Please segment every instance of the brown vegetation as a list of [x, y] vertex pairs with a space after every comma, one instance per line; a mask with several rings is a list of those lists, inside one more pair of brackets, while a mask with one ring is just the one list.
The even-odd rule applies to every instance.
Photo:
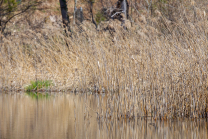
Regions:
[[[207, 117], [208, 113], [207, 109], [208, 81], [207, 75], [208, 67], [208, 25], [206, 0], [203, 5], [199, 1], [194, 10], [192, 5], [185, 1], [174, 8], [176, 12], [169, 17], [157, 8], [152, 16], [144, 11], [143, 14], [135, 9], [132, 20], [133, 26], [128, 25], [126, 30], [121, 27], [119, 21], [109, 21], [100, 23], [100, 29], [96, 30], [94, 25], [89, 21], [85, 20], [80, 26], [71, 25], [72, 37], [65, 37], [63, 28], [61, 28], [61, 21], [60, 16], [56, 16], [56, 22], [49, 24], [45, 24], [43, 17], [47, 18], [47, 14], [39, 13], [40, 17], [32, 16], [28, 16], [29, 21], [41, 23], [41, 28], [37, 29], [31, 28], [26, 20], [14, 19], [7, 30], [11, 35], [4, 36], [1, 45], [0, 52], [0, 83], [2, 90], [21, 90], [32, 80], [52, 80], [54, 84], [50, 91], [72, 91], [108, 93], [109, 97], [108, 106], [110, 108], [105, 111], [105, 116], [114, 113], [119, 117], [126, 116], [130, 118], [136, 116], [139, 110], [143, 116], [152, 116], [156, 118], [195, 117]], [[119, 97], [113, 96], [119, 93]]]

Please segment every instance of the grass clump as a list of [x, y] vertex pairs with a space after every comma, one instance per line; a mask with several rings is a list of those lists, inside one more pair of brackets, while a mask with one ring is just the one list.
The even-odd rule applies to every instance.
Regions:
[[96, 21], [98, 25], [101, 21], [105, 21], [106, 19], [106, 18], [102, 12], [100, 11], [98, 11], [96, 15]]
[[26, 92], [36, 91], [40, 89], [44, 89], [43, 88], [47, 89], [52, 85], [52, 81], [48, 80], [42, 81], [38, 80], [36, 81], [31, 81], [31, 84], [29, 85], [25, 88]]

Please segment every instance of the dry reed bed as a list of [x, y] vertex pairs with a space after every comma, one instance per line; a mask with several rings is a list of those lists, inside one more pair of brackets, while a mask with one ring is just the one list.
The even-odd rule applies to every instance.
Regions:
[[207, 117], [208, 112], [207, 81], [207, 64], [208, 60], [207, 56], [208, 52], [207, 48], [208, 26], [207, 20], [202, 20], [195, 23], [187, 22], [186, 24], [182, 19], [175, 22], [170, 22], [163, 17], [149, 18], [147, 24], [139, 22], [135, 23], [134, 26], [124, 30], [117, 21], [111, 21], [101, 24], [103, 28], [111, 29], [106, 31], [102, 30], [98, 31], [95, 30], [93, 24], [86, 21], [79, 27], [75, 26], [72, 27], [72, 37], [64, 37], [64, 29], [51, 27], [51, 30], [42, 30], [38, 33], [31, 30], [17, 32], [12, 36], [6, 37], [1, 45], [0, 64], [0, 76], [1, 88], [4, 90], [21, 90], [32, 80], [52, 80], [55, 85], [49, 89], [52, 91], [67, 90], [73, 91], [106, 93], [109, 96], [106, 102], [100, 103], [101, 106], [98, 112], [99, 117], [114, 117], [121, 118], [123, 117], [132, 118], [136, 116], [151, 116], [162, 119], [180, 117]]

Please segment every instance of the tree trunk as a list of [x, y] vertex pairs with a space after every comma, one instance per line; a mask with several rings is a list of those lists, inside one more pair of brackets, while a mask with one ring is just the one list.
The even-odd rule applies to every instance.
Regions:
[[91, 1], [90, 2], [90, 11], [93, 24], [96, 26], [96, 30], [97, 29], [97, 25], [94, 19], [93, 14], [93, 3], [95, 2]]
[[2, 27], [3, 29], [2, 24], [2, 16], [1, 15], [3, 11], [2, 12], [2, 8], [3, 0], [0, 0], [0, 34], [2, 31]]
[[125, 21], [127, 18], [127, 7], [126, 0], [124, 0], [123, 3], [123, 9], [125, 16]]
[[68, 9], [67, 8], [67, 4], [66, 0], [59, 0], [60, 2], [61, 13], [62, 15], [63, 24], [66, 30], [67, 27], [70, 32], [69, 23], [70, 23], [68, 14], [67, 13]]
[[76, 9], [77, 0], [74, 0], [74, 18], [73, 16], [74, 19], [73, 24], [75, 24], [76, 17], [76, 13], [77, 7]]

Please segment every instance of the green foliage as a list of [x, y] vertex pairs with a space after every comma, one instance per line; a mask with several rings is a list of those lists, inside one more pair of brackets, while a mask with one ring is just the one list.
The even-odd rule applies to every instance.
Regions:
[[44, 81], [41, 81], [37, 80], [39, 81], [31, 81], [31, 85], [29, 85], [26, 87], [25, 88], [26, 91], [29, 92], [34, 91], [35, 89], [35, 91], [39, 89], [46, 88], [46, 89], [51, 86], [53, 85], [52, 81], [48, 80]]
[[60, 12], [58, 11], [60, 11], [60, 7], [56, 7], [56, 11]]
[[96, 15], [96, 19], [95, 19], [97, 24], [99, 24], [101, 21], [105, 21], [106, 19], [106, 18], [103, 14], [102, 12], [98, 11]]
[[7, 12], [11, 12], [15, 10], [19, 2], [16, 2], [16, 0], [5, 0], [4, 3], [7, 4], [8, 7]]

